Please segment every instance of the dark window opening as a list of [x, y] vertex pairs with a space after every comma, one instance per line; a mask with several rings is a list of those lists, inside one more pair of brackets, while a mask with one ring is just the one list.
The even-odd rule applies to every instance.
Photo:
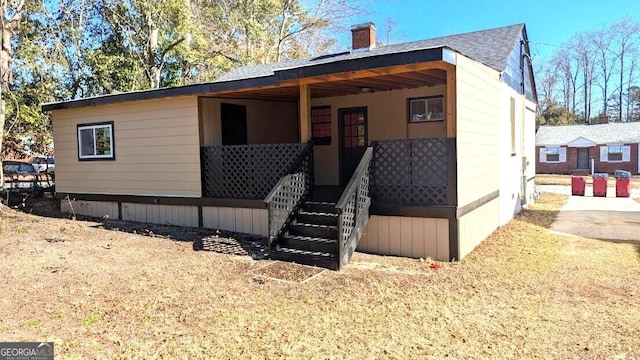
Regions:
[[623, 146], [609, 146], [608, 149], [608, 161], [621, 161], [623, 160], [622, 147]]
[[323, 106], [321, 107], [311, 107], [311, 114], [312, 138], [316, 145], [329, 145], [331, 142], [331, 106]]

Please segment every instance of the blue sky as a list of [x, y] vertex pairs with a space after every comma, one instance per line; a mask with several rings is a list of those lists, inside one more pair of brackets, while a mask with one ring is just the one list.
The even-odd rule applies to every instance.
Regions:
[[357, 18], [358, 22], [374, 21], [378, 30], [379, 41], [384, 32], [383, 28], [387, 17], [392, 18], [396, 23], [394, 42], [402, 42], [491, 28], [526, 22], [533, 58], [542, 61], [549, 57], [555, 48], [545, 44], [558, 45], [568, 40], [574, 34], [612, 23], [626, 14], [640, 20], [640, 0], [509, 0], [471, 0], [435, 1], [429, 0], [372, 0], [371, 14]]

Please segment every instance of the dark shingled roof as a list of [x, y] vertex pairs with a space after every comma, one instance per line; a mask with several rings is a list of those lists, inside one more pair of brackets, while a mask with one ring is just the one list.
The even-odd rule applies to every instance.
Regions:
[[[321, 73], [331, 72], [334, 66], [349, 71], [373, 64], [379, 59], [386, 58], [393, 63], [399, 59], [390, 60], [394, 55], [401, 58], [407, 63], [430, 61], [429, 57], [446, 48], [465, 55], [501, 72], [505, 71], [511, 54], [525, 28], [524, 23], [503, 27], [392, 45], [378, 47], [365, 51], [342, 52], [305, 59], [243, 67], [232, 70], [213, 82], [158, 89], [137, 91], [118, 94], [114, 94], [43, 104], [41, 109], [45, 111], [115, 103], [123, 101], [141, 100], [173, 96], [182, 96], [259, 86], [271, 85], [281, 80], [271, 76], [277, 72], [288, 73], [284, 70], [292, 70], [287, 76], [294, 78], [310, 76], [316, 72]], [[357, 61], [349, 61], [363, 59], [362, 65]]]
[[346, 52], [298, 60], [284, 61], [283, 62], [242, 67], [232, 70], [221, 77], [216, 81], [228, 81], [269, 76], [273, 75], [275, 71], [310, 66], [327, 63], [349, 60], [435, 48], [447, 47], [485, 64], [499, 71], [503, 71], [507, 67], [508, 58], [524, 28], [524, 23], [509, 26], [441, 37], [379, 47], [366, 51]]
[[599, 144], [632, 143], [640, 143], [640, 122], [631, 122], [629, 123], [619, 123], [597, 124], [589, 125], [585, 124], [579, 125], [555, 126], [541, 126], [536, 133], [536, 146], [555, 145], [565, 145], [581, 137]]

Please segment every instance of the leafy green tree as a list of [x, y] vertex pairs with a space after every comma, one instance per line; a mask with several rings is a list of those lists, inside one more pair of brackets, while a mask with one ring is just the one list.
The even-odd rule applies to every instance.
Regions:
[[51, 126], [49, 117], [40, 111], [41, 103], [114, 93], [211, 81], [233, 67], [292, 59], [326, 53], [335, 45], [335, 32], [345, 29], [345, 23], [354, 15], [362, 13], [364, 0], [81, 0], [0, 0], [1, 37], [0, 58], [0, 130], [5, 129], [6, 146], [0, 148], [3, 153], [47, 152], [51, 143]]
[[569, 125], [577, 123], [577, 116], [573, 113], [566, 106], [562, 106], [552, 99], [547, 101], [547, 103], [543, 104], [540, 114], [536, 119], [536, 128], [543, 125]]
[[[172, 56], [180, 57], [181, 52], [186, 52], [184, 44], [192, 36], [193, 28], [191, 22], [190, 2], [186, 0], [101, 0], [101, 10], [111, 36], [110, 41], [118, 42], [111, 45], [124, 44], [127, 50], [121, 49], [121, 55], [128, 56], [136, 62], [134, 69], [142, 69], [147, 82], [143, 88], [156, 88], [172, 84], [163, 79], [163, 72], [167, 63]], [[109, 53], [103, 49], [102, 54]], [[118, 62], [122, 63], [121, 58]]]

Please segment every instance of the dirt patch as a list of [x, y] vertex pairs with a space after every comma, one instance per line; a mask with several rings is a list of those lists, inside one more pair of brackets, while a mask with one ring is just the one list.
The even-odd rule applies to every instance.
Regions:
[[[106, 230], [102, 221], [76, 221], [62, 218], [42, 217], [10, 210], [0, 216], [0, 338], [4, 341], [55, 341], [57, 358], [293, 358], [316, 359], [366, 358], [429, 359], [506, 358], [631, 359], [640, 357], [640, 249], [634, 245], [550, 234], [548, 227], [568, 197], [544, 193], [538, 203], [531, 206], [521, 215], [495, 232], [460, 263], [440, 263], [436, 270], [429, 261], [354, 253], [351, 265], [340, 272], [326, 271], [307, 282], [272, 281], [255, 274], [271, 262], [253, 260], [250, 256], [214, 251], [194, 251], [190, 236], [215, 239], [224, 244], [224, 234], [161, 234], [160, 229], [141, 229], [138, 223], [127, 231]], [[273, 273], [298, 278], [295, 271], [274, 269]]]
[[275, 261], [253, 272], [254, 275], [268, 279], [286, 281], [296, 283], [302, 283], [309, 280], [327, 270], [321, 268], [303, 265], [292, 263], [288, 263], [279, 261]]

